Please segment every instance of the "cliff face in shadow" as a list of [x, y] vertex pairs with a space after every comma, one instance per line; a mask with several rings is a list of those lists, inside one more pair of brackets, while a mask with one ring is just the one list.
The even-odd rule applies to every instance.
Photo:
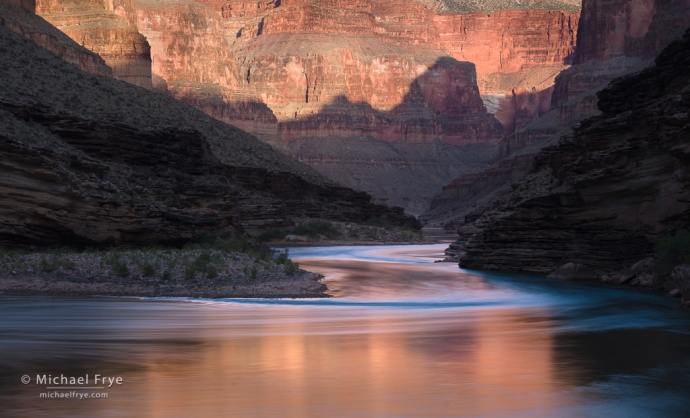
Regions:
[[601, 274], [609, 274], [651, 255], [654, 243], [662, 236], [690, 225], [690, 76], [687, 69], [690, 64], [690, 30], [664, 50], [650, 67], [638, 73], [614, 80], [610, 86], [598, 93], [600, 115], [585, 120], [555, 146], [548, 147], [536, 155], [533, 170], [513, 187], [513, 191], [503, 195], [478, 211], [473, 223], [460, 228], [461, 238], [452, 248], [463, 267], [546, 273], [567, 262], [583, 263]]
[[371, 204], [371, 196], [332, 183], [305, 165], [287, 157], [243, 131], [218, 121], [189, 106], [164, 95], [109, 78], [83, 72], [44, 49], [3, 27], [0, 33], [0, 102], [0, 244], [7, 246], [89, 245], [141, 244], [155, 242], [177, 244], [194, 239], [206, 232], [253, 230], [290, 224], [295, 216], [354, 221], [381, 219], [397, 224], [413, 226], [419, 225], [414, 219], [403, 215], [402, 210]]

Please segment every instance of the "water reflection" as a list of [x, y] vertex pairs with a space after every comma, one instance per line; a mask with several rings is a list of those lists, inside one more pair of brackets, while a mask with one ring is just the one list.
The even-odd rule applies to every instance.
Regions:
[[[690, 340], [684, 330], [690, 322], [687, 314], [673, 309], [674, 300], [612, 287], [554, 282], [526, 276], [480, 274], [433, 261], [442, 256], [443, 245], [433, 246], [298, 248], [290, 250], [303, 267], [322, 273], [335, 298], [324, 300], [292, 300], [168, 301], [88, 298], [0, 298], [0, 416], [139, 416], [143, 417], [238, 416], [281, 417], [368, 416], [546, 416], [686, 416], [690, 410]], [[123, 376], [124, 385], [108, 390], [109, 399], [39, 399], [42, 386], [20, 384], [20, 376], [38, 374], [92, 374]]]

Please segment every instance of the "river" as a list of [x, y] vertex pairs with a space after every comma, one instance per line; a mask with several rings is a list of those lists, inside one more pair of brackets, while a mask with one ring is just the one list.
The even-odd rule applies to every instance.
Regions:
[[[19, 297], [0, 295], [0, 417], [543, 417], [690, 417], [690, 313], [677, 310], [678, 300], [606, 284], [557, 282], [533, 276], [461, 270], [453, 263], [437, 263], [446, 244], [421, 246], [325, 247], [291, 248], [291, 256], [304, 268], [325, 275], [332, 298], [316, 300], [176, 300], [111, 298]], [[85, 390], [45, 389], [51, 385], [35, 382], [41, 376], [89, 377], [91, 386], [96, 374], [122, 379], [111, 387]], [[42, 398], [42, 393], [74, 393], [71, 398]], [[79, 393], [94, 393], [108, 398], [78, 399]], [[28, 385], [20, 381], [25, 374], [30, 378]]]

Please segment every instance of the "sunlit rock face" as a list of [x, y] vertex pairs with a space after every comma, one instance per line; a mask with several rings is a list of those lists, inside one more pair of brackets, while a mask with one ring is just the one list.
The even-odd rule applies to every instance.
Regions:
[[100, 56], [77, 44], [69, 37], [33, 12], [35, 5], [32, 1], [28, 6], [34, 7], [22, 7], [27, 6], [27, 2], [6, 1], [2, 0], [0, 4], [0, 26], [8, 29], [30, 40], [77, 67], [86, 72], [112, 77], [112, 69], [106, 65], [104, 60]]
[[447, 13], [433, 17], [439, 34], [440, 47], [457, 60], [473, 62], [477, 68], [479, 88], [489, 111], [494, 113], [509, 134], [524, 127], [549, 111], [551, 106], [551, 95], [555, 77], [572, 63], [580, 13], [555, 10], [511, 10], [488, 14], [480, 13], [458, 14]]
[[529, 159], [546, 146], [557, 143], [562, 136], [571, 133], [571, 127], [584, 119], [599, 113], [597, 93], [616, 77], [640, 70], [651, 63], [651, 58], [658, 53], [690, 25], [690, 2], [686, 0], [658, 1], [607, 0], [603, 1], [584, 1], [573, 66], [557, 75], [551, 99], [551, 111], [536, 121], [500, 140], [496, 165], [486, 172], [478, 174], [478, 178], [498, 179], [495, 173], [506, 173], [504, 167], [512, 167], [511, 172], [504, 176], [502, 182], [477, 181], [487, 187], [473, 186], [471, 197], [464, 194], [463, 187], [471, 178], [458, 178], [440, 190], [432, 204], [432, 208], [422, 217], [443, 222], [451, 229], [473, 221], [473, 212], [480, 210], [501, 187], [505, 190], [516, 177], [524, 175], [531, 167]]
[[[370, 138], [392, 144], [430, 144], [438, 140], [457, 146], [495, 144], [503, 135], [534, 121], [550, 109], [553, 78], [571, 61], [577, 28], [578, 10], [514, 10], [502, 12], [453, 14], [444, 7], [413, 0], [280, 0], [249, 2], [244, 0], [114, 0], [105, 2], [104, 10], [114, 12], [145, 36], [151, 46], [152, 67], [158, 89], [199, 108], [218, 119], [241, 127], [307, 161], [325, 161], [342, 166], [334, 178], [345, 183], [353, 176], [357, 180], [349, 185], [371, 191], [380, 190], [377, 174], [361, 179], [361, 157], [337, 152], [337, 146], [320, 148], [326, 154], [316, 157], [296, 154], [291, 142], [309, 140], [329, 143], [333, 138]], [[408, 152], [396, 148], [393, 163], [419, 173], [419, 182], [428, 182], [421, 195], [416, 191], [384, 193], [378, 197], [403, 206], [426, 206], [432, 190], [440, 187], [454, 176], [478, 169], [465, 161], [443, 162], [458, 167], [452, 172], [430, 174], [427, 167], [441, 161], [424, 151], [424, 161], [415, 161]], [[63, 15], [96, 7], [82, 1], [79, 7], [63, 0], [56, 8], [46, 4], [45, 11]], [[474, 156], [475, 162], [486, 161], [486, 148]]]
[[152, 88], [150, 49], [149, 44], [144, 36], [124, 18], [115, 13], [130, 14], [134, 11], [131, 0], [37, 0], [36, 5], [36, 12], [67, 35], [78, 43], [101, 56], [113, 71], [113, 77], [141, 87]]

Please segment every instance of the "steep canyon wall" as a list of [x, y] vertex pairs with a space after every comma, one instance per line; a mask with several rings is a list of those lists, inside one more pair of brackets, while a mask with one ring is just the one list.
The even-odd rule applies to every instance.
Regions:
[[[640, 70], [649, 64], [652, 58], [690, 25], [690, 10], [688, 0], [674, 0], [640, 1], [625, 0], [609, 1], [584, 1], [573, 66], [557, 75], [553, 91], [551, 112], [535, 122], [501, 140], [497, 160], [503, 160], [501, 164], [516, 167], [517, 172], [505, 176], [502, 183], [496, 184], [477, 193], [484, 199], [479, 204], [475, 198], [469, 199], [460, 194], [457, 199], [449, 199], [448, 191], [439, 192], [431, 210], [424, 214], [423, 219], [449, 223], [448, 228], [456, 228], [466, 222], [465, 217], [488, 202], [498, 189], [506, 189], [515, 179], [515, 174], [524, 175], [530, 168], [530, 164], [524, 165], [524, 156], [534, 155], [547, 145], [557, 143], [560, 137], [570, 132], [571, 127], [587, 117], [597, 114], [597, 93], [616, 77]], [[484, 173], [495, 180], [495, 171], [504, 172], [496, 167]], [[462, 184], [464, 179], [459, 179], [446, 186], [452, 188], [453, 184]], [[515, 164], [522, 160], [523, 164]]]
[[151, 73], [150, 47], [145, 37], [124, 18], [114, 12], [126, 14], [133, 12], [133, 6], [130, 0], [36, 0], [36, 12], [79, 44], [101, 56], [113, 71], [113, 76], [118, 79], [141, 87], [152, 88]]

